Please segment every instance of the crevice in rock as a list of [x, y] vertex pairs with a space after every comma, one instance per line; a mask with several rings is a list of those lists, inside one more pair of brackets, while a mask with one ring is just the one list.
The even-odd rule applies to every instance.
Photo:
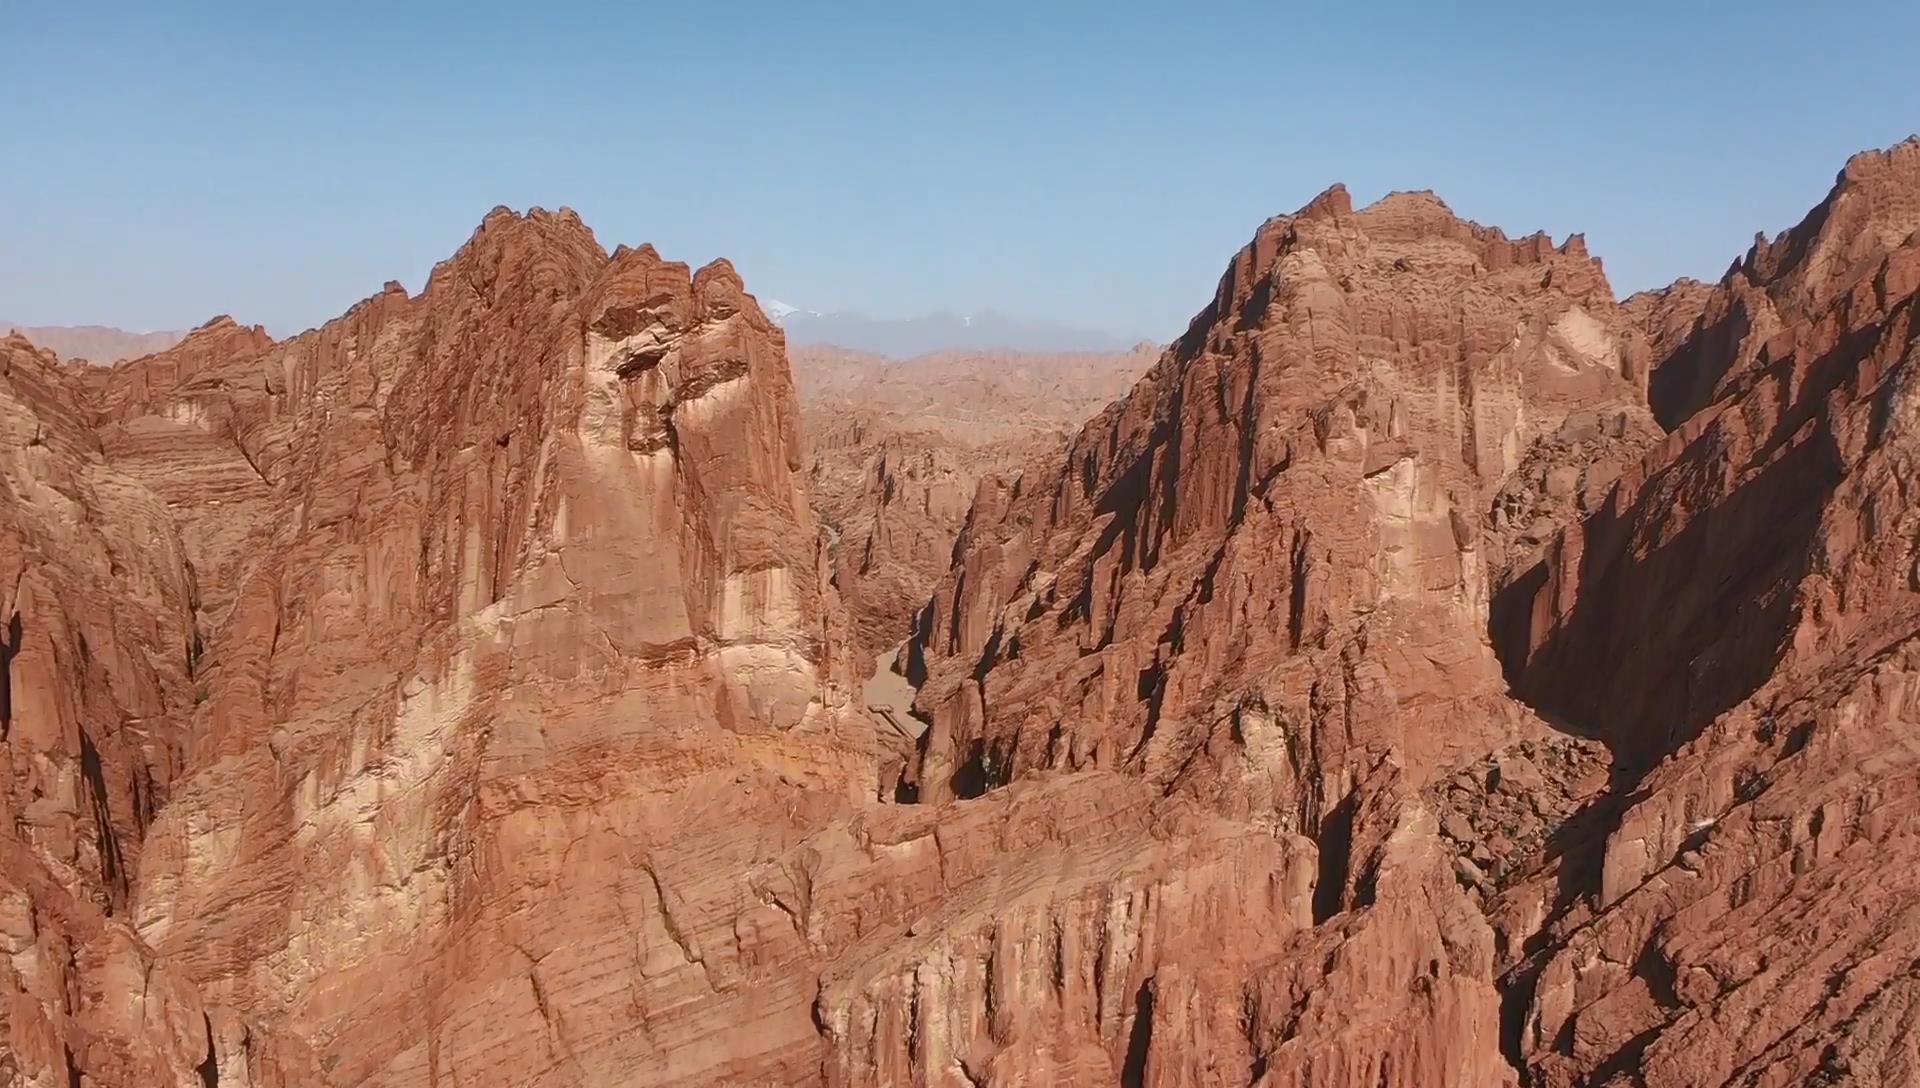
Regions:
[[[1145, 715], [1141, 733], [1132, 753], [1136, 758], [1142, 753], [1155, 735], [1162, 715], [1167, 685], [1167, 672], [1165, 659], [1157, 657], [1138, 673], [1136, 680], [1136, 697], [1145, 704]], [[1178, 623], [1178, 612], [1174, 620]]]
[[203, 1088], [218, 1088], [219, 1082], [218, 1056], [214, 1041], [214, 1034], [210, 1017], [203, 1015], [207, 1041], [207, 1056], [197, 1069]]
[[1500, 1049], [1503, 1059], [1516, 1071], [1520, 1084], [1528, 1084], [1528, 1064], [1525, 1053], [1525, 1033], [1527, 1021], [1537, 989], [1540, 973], [1544, 967], [1544, 959], [1537, 956], [1515, 966], [1496, 981], [1500, 1000]]
[[665, 359], [671, 345], [664, 343], [657, 343], [634, 349], [614, 367], [616, 377], [625, 380], [634, 378], [657, 367]]
[[1255, 462], [1257, 449], [1259, 405], [1258, 395], [1261, 383], [1262, 355], [1256, 340], [1251, 346], [1247, 363], [1246, 392], [1238, 413], [1239, 462], [1233, 495], [1228, 512], [1228, 525], [1237, 528], [1244, 520], [1246, 508], [1257, 483], [1264, 485], [1265, 480], [1255, 481]]
[[915, 805], [919, 803], [919, 788], [918, 784], [909, 780], [904, 770], [895, 783], [893, 793], [893, 803], [903, 805]]
[[674, 393], [674, 402], [678, 404], [697, 399], [720, 385], [745, 377], [749, 372], [749, 363], [744, 358], [730, 358], [717, 363], [708, 369], [687, 379]]
[[642, 866], [653, 886], [661, 911], [663, 928], [681, 952], [686, 963], [705, 966], [704, 957], [692, 930], [682, 925], [681, 915], [685, 914], [684, 908], [679, 905], [679, 896], [671, 891], [651, 862]]
[[81, 730], [82, 769], [87, 785], [95, 824], [97, 848], [100, 856], [103, 881], [109, 894], [106, 910], [111, 915], [125, 903], [129, 889], [129, 876], [113, 825], [102, 763], [97, 749], [88, 733]]
[[974, 799], [1010, 781], [1010, 760], [1003, 757], [996, 748], [988, 745], [984, 740], [976, 739], [971, 744], [967, 758], [958, 766], [951, 778], [951, 786], [956, 799]]
[[1632, 1036], [1604, 1061], [1594, 1067], [1593, 1071], [1582, 1083], [1596, 1085], [1605, 1085], [1615, 1083], [1617, 1078], [1628, 1078], [1624, 1083], [1635, 1084], [1644, 1083], [1640, 1075], [1643, 1057], [1646, 1050], [1663, 1032], [1667, 1026], [1664, 1022]]
[[921, 1000], [921, 988], [916, 977], [912, 987], [908, 1007], [908, 1021], [905, 1034], [905, 1052], [910, 1056], [919, 1054], [919, 1038], [922, 1017]]
[[1317, 879], [1314, 892], [1313, 913], [1315, 925], [1323, 924], [1343, 910], [1344, 892], [1351, 868], [1354, 825], [1358, 807], [1358, 796], [1356, 792], [1348, 794], [1320, 823], [1317, 838], [1319, 856]]
[[4, 640], [0, 642], [0, 741], [4, 741], [10, 733], [13, 715], [13, 701], [11, 663], [20, 651], [23, 639], [23, 626], [19, 612], [14, 612], [6, 624]]
[[143, 764], [130, 773], [134, 817], [137, 829], [142, 837], [151, 826], [162, 800], [150, 766]]
[[1129, 1034], [1127, 1049], [1121, 1071], [1120, 1082], [1121, 1088], [1140, 1088], [1144, 1085], [1148, 1060], [1151, 1050], [1154, 1010], [1153, 975], [1142, 982], [1136, 993], [1134, 1017]]
[[1308, 597], [1308, 581], [1312, 572], [1311, 533], [1303, 528], [1296, 533], [1290, 557], [1288, 634], [1290, 647], [1297, 650], [1302, 646], [1306, 633], [1306, 617]]
[[1261, 1021], [1259, 1003], [1254, 992], [1250, 989], [1243, 994], [1240, 1027], [1249, 1049], [1250, 1057], [1248, 1080], [1249, 1085], [1257, 1084], [1266, 1073], [1270, 1063], [1268, 1048], [1261, 1042], [1259, 1026]]

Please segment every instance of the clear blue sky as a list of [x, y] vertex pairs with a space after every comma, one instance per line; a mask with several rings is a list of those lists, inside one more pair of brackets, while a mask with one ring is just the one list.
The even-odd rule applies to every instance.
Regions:
[[1848, 154], [1920, 130], [1920, 3], [1869, 0], [1826, 18], [1802, 3], [1539, 4], [978, 4], [364, 5], [112, 5], [0, 0], [0, 316], [24, 322], [180, 328], [222, 311], [286, 334], [330, 318], [392, 277], [415, 289], [493, 205], [575, 207], [607, 245], [651, 241], [673, 259], [732, 258], [761, 297], [890, 317], [981, 308], [1165, 340], [1179, 332], [1256, 224], [1343, 180], [1363, 202], [1396, 188], [1434, 188], [1461, 213], [1515, 232], [1584, 230], [1622, 294], [1685, 274], [1715, 279], [1758, 231], [1786, 228], [1823, 194]]

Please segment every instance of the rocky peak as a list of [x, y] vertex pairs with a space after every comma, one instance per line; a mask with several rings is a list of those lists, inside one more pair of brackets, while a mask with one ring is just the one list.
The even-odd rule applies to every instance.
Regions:
[[570, 209], [555, 213], [536, 207], [523, 214], [498, 206], [485, 217], [464, 245], [450, 258], [437, 264], [428, 277], [426, 295], [465, 291], [487, 304], [497, 297], [516, 295], [567, 297], [577, 294], [608, 259], [592, 232]]
[[[1460, 220], [1432, 194], [1396, 194], [1358, 212], [1338, 186], [1291, 215], [1267, 221], [1231, 263], [1211, 303], [1127, 396], [1090, 420], [1057, 457], [979, 488], [950, 570], [922, 615], [909, 655], [927, 728], [900, 792], [924, 805], [993, 799], [1084, 777], [1142, 782], [1151, 793], [1315, 843], [1319, 869], [1309, 920], [1347, 919], [1308, 939], [1316, 952], [1271, 975], [1226, 965], [1193, 988], [1205, 994], [1250, 992], [1328, 993], [1349, 1008], [1374, 984], [1317, 967], [1345, 956], [1392, 963], [1394, 942], [1416, 931], [1463, 951], [1492, 941], [1455, 888], [1417, 797], [1440, 770], [1540, 727], [1509, 699], [1486, 634], [1491, 573], [1581, 511], [1654, 436], [1636, 384], [1645, 351], [1582, 243], [1520, 238]], [[1272, 1083], [1306, 1083], [1320, 1067], [1375, 1071], [1431, 1059], [1490, 1084], [1498, 1074], [1419, 1013], [1404, 1010], [1393, 1040], [1366, 1041], [1308, 1015], [1253, 1046]], [[1455, 1013], [1489, 1036], [1499, 1033], [1491, 965], [1468, 954], [1425, 962], [1428, 984], [1456, 995]], [[1426, 1060], [1395, 1050], [1416, 1038]]]
[[1839, 292], [1873, 260], [1904, 243], [1920, 226], [1920, 135], [1887, 149], [1860, 153], [1849, 160], [1828, 196], [1800, 224], [1769, 241], [1762, 235], [1729, 277], [1737, 274], [1756, 287], [1766, 289], [1783, 306], [1817, 307]]
[[1825, 335], [1822, 317], [1838, 301], [1857, 311], [1883, 309], [1912, 290], [1920, 269], [1920, 136], [1886, 150], [1861, 153], [1850, 160], [1829, 193], [1799, 224], [1768, 241], [1763, 234], [1699, 305], [1693, 330], [1662, 358], [1648, 389], [1660, 422], [1671, 428], [1753, 380], [1765, 363], [1794, 349], [1782, 336]]
[[[1494, 496], [1524, 464], [1529, 488], [1543, 487], [1559, 437], [1571, 412], [1585, 411], [1593, 434], [1650, 435], [1634, 382], [1645, 351], [1613, 300], [1600, 267], [1575, 243], [1554, 247], [1543, 235], [1510, 242], [1502, 232], [1459, 220], [1432, 194], [1397, 194], [1356, 213], [1337, 187], [1290, 216], [1268, 221], [1234, 260], [1213, 302], [1127, 398], [1081, 429], [1058, 467], [991, 520], [978, 509], [914, 647], [930, 680], [920, 695], [931, 729], [921, 796], [934, 796], [991, 763], [997, 782], [1049, 767], [1130, 766], [1152, 775], [1173, 773], [1205, 729], [1228, 710], [1209, 701], [1359, 640], [1368, 626], [1390, 621], [1472, 650], [1475, 699], [1499, 688], [1484, 641], [1486, 572], [1520, 533], [1490, 519]], [[1568, 506], [1603, 489], [1604, 469], [1558, 492]], [[1103, 677], [1138, 675], [1138, 687], [1122, 695]], [[1044, 745], [1030, 732], [1052, 722]]]
[[[660, 804], [658, 837], [726, 843], [740, 817], [699, 814], [708, 775], [802, 798], [872, 793], [874, 732], [850, 712], [841, 620], [823, 583], [782, 342], [724, 261], [694, 273], [645, 246], [608, 255], [573, 213], [494, 211], [414, 297], [392, 283], [333, 322], [281, 343], [222, 318], [168, 351], [97, 374], [12, 364], [0, 405], [30, 435], [59, 415], [59, 435], [7, 447], [19, 479], [59, 479], [101, 518], [76, 542], [57, 493], [0, 487], [9, 525], [32, 527], [25, 552], [0, 539], [0, 580], [30, 588], [0, 601], [27, 629], [18, 658], [8, 643], [6, 753], [42, 752], [36, 778], [7, 778], [0, 811], [27, 805], [64, 832], [21, 840], [56, 876], [94, 882], [133, 948], [108, 969], [176, 962], [200, 987], [177, 1000], [187, 1023], [206, 994], [347, 1047], [349, 1062], [303, 1083], [353, 1083], [414, 1065], [417, 1032], [397, 1030], [418, 996], [340, 1002], [341, 988], [406, 977], [473, 1011], [492, 1007], [498, 986], [525, 991], [525, 966], [510, 947], [567, 928], [555, 914], [521, 935], [509, 885], [587, 879], [574, 893], [540, 897], [552, 912], [624, 901], [603, 875], [647, 873], [652, 904], [686, 884], [651, 851], [642, 810]], [[160, 1053], [121, 1013], [138, 986], [60, 1011], [51, 993], [81, 992], [82, 978], [37, 974], [50, 1039], [114, 1039], [77, 1060], [101, 1083], [175, 1083], [203, 1063], [242, 1082], [261, 1045], [206, 1038]], [[541, 863], [528, 834], [580, 841], [582, 805], [632, 809], [605, 827], [605, 845], [642, 851], [607, 869]], [[473, 940], [511, 943], [450, 975], [434, 950]], [[387, 892], [341, 895], [380, 869]], [[279, 961], [289, 942], [330, 951]], [[231, 879], [199, 880], [210, 863]]]

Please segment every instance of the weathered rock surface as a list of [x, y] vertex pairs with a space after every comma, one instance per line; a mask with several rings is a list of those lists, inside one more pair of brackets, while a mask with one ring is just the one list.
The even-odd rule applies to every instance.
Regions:
[[1920, 869], [1908, 819], [1916, 761], [1914, 691], [1920, 600], [1915, 561], [1913, 386], [1920, 372], [1920, 139], [1851, 160], [1829, 197], [1800, 226], [1754, 248], [1703, 301], [1692, 327], [1653, 373], [1654, 407], [1680, 424], [1588, 520], [1561, 533], [1542, 562], [1502, 589], [1494, 617], [1518, 691], [1574, 728], [1608, 742], [1622, 762], [1614, 791], [1595, 802], [1594, 850], [1560, 879], [1562, 910], [1523, 979], [1516, 1044], [1541, 1084], [1896, 1084], [1920, 1078], [1920, 1038], [1913, 1026]]
[[83, 385], [52, 356], [14, 335], [0, 340], [0, 1078], [0, 1082], [23, 1086], [205, 1084], [217, 1077], [261, 1087], [318, 1083], [312, 1054], [295, 1038], [265, 1032], [208, 998], [182, 964], [159, 955], [128, 923], [147, 832], [192, 762], [197, 639], [194, 568], [164, 499], [106, 458], [88, 417]]
[[[0, 1083], [23, 1085], [1314, 1085], [1892, 1084], [1916, 1079], [1920, 878], [1911, 818], [1920, 599], [1911, 485], [1920, 233], [1920, 140], [1853, 160], [1825, 204], [1710, 286], [1687, 282], [1619, 304], [1580, 239], [1508, 238], [1410, 193], [1356, 211], [1341, 188], [1261, 228], [1191, 327], [1122, 398], [1056, 445], [1051, 417], [933, 392], [934, 371], [856, 405], [870, 377], [815, 397], [808, 451], [782, 338], [724, 262], [693, 272], [646, 249], [605, 251], [572, 213], [496, 211], [414, 297], [396, 285], [287, 343], [221, 318], [165, 352], [105, 370], [67, 366], [16, 338], [0, 342], [0, 806]], [[903, 655], [928, 730], [911, 744], [862, 710], [859, 683], [922, 578], [936, 578]], [[968, 446], [996, 417], [1033, 435]]]
[[[1242, 821], [1243, 835], [1298, 835], [1316, 842], [1315, 926], [1291, 947], [1230, 966], [1211, 982], [1259, 998], [1288, 993], [1286, 1027], [1252, 1038], [1255, 1061], [1235, 1078], [1269, 1084], [1501, 1083], [1514, 1075], [1500, 1056], [1493, 931], [1464, 892], [1423, 787], [1430, 778], [1540, 727], [1508, 696], [1486, 634], [1488, 580], [1537, 519], [1542, 539], [1604, 488], [1607, 467], [1656, 435], [1639, 398], [1647, 349], [1579, 240], [1518, 239], [1460, 221], [1430, 194], [1398, 194], [1357, 213], [1338, 187], [1293, 216], [1270, 221], [1231, 266], [1213, 303], [1131, 394], [1085, 427], [1053, 469], [983, 493], [912, 649], [928, 731], [906, 786], [924, 802], [995, 795], [1012, 783], [1089, 770], [1136, 778]], [[1181, 1083], [1201, 1075], [1197, 1060], [1170, 1050], [1153, 1083]]]
[[[1398, 746], [1422, 764], [1506, 732], [1504, 685], [1484, 635], [1488, 565], [1508, 547], [1490, 513], [1495, 499], [1593, 492], [1599, 480], [1556, 486], [1552, 452], [1649, 433], [1635, 387], [1645, 353], [1578, 238], [1556, 249], [1542, 236], [1517, 241], [1458, 220], [1430, 194], [1397, 194], [1357, 214], [1336, 188], [1296, 215], [1269, 222], [1224, 277], [1215, 301], [1136, 389], [1084, 429], [1050, 477], [1011, 484], [975, 503], [955, 569], [939, 590], [915, 647], [930, 678], [921, 699], [937, 723], [922, 785], [931, 795], [966, 794], [1035, 770], [1117, 766], [1174, 779], [1257, 693], [1294, 731], [1365, 716], [1336, 730], [1359, 761]], [[1405, 699], [1432, 702], [1418, 731], [1387, 724]], [[1299, 813], [1310, 826], [1346, 791], [1337, 788]]]

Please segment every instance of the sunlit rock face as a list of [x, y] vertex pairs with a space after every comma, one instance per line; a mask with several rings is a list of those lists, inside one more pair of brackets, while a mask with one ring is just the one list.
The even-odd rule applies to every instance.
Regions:
[[[1245, 1057], [1231, 1079], [1275, 1084], [1500, 1083], [1516, 1075], [1501, 1054], [1494, 932], [1459, 883], [1424, 788], [1436, 774], [1545, 729], [1509, 695], [1487, 635], [1493, 577], [1603, 495], [1614, 474], [1658, 436], [1641, 394], [1650, 350], [1577, 237], [1558, 246], [1462, 222], [1431, 194], [1397, 194], [1359, 212], [1336, 187], [1294, 215], [1269, 221], [1224, 275], [1214, 300], [1131, 393], [1090, 422], [1055, 462], [985, 487], [909, 652], [929, 729], [905, 785], [922, 803], [984, 804], [1040, 781], [1115, 778], [1145, 783], [1163, 806], [1192, 805], [1229, 820], [1243, 837], [1289, 841], [1315, 860], [1297, 934], [1276, 945], [1213, 956], [1206, 971], [1156, 972], [1140, 1083], [1187, 1083], [1227, 1052]], [[1209, 1002], [1240, 1009], [1238, 1041], [1187, 1050]], [[1181, 1013], [1166, 1015], [1160, 988], [1178, 977]], [[1204, 925], [1182, 943], [1205, 948]]]
[[[288, 342], [219, 318], [165, 352], [104, 369], [65, 364], [16, 337], [0, 340], [0, 1039], [0, 1084], [25, 1086], [1142, 1085], [1892, 1084], [1915, 1080], [1912, 772], [1920, 593], [1912, 496], [1920, 142], [1856, 158], [1806, 223], [1753, 249], [1717, 286], [1687, 282], [1618, 303], [1581, 239], [1516, 238], [1459, 219], [1431, 194], [1397, 194], [1357, 211], [1341, 188], [1259, 228], [1192, 325], [1123, 396], [1060, 439], [1036, 434], [1016, 459], [946, 455], [900, 428], [803, 440], [783, 339], [724, 262], [694, 272], [645, 248], [606, 252], [572, 213], [495, 211], [416, 296], [394, 286]], [[901, 661], [924, 733], [875, 720], [859, 692], [891, 628], [911, 615]]]

